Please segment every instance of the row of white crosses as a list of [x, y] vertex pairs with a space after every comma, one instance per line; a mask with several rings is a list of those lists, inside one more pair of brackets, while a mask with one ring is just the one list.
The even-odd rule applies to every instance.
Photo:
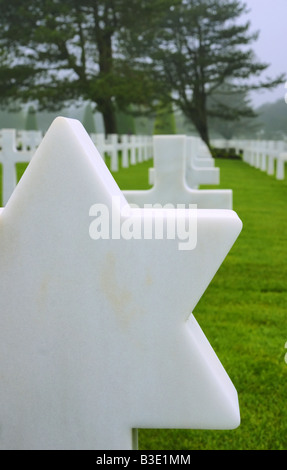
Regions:
[[[161, 216], [166, 224], [171, 221], [189, 224], [191, 209], [132, 208], [127, 202], [91, 139], [78, 121], [58, 117], [45, 136], [21, 180], [0, 215], [0, 449], [125, 450], [136, 449], [137, 428], [235, 429], [240, 423], [238, 397], [235, 388], [194, 317], [192, 312], [239, 235], [243, 224], [233, 210], [211, 209], [197, 209], [197, 242], [193, 249], [185, 252], [178, 249], [180, 239], [176, 233], [174, 239], [134, 238], [106, 236], [113, 223], [123, 228], [147, 223], [152, 227]], [[101, 237], [91, 236], [91, 225], [98, 221], [105, 234]], [[155, 144], [161, 146], [162, 138], [158, 137]], [[175, 135], [170, 141], [178, 142]]]
[[215, 168], [214, 160], [211, 155], [209, 150], [204, 142], [200, 138], [196, 137], [188, 137], [186, 143], [186, 180], [188, 185], [192, 188], [197, 189], [201, 185], [220, 185], [220, 172], [219, 168]]
[[[2, 129], [0, 132], [0, 163], [3, 167], [3, 174], [2, 178], [3, 182], [3, 205], [6, 204], [16, 186], [16, 163], [25, 162], [29, 162], [44, 137], [41, 131], [17, 131], [13, 129]], [[129, 136], [125, 135], [121, 136], [115, 134], [107, 136], [106, 139], [104, 134], [92, 134], [91, 137], [101, 154], [103, 158], [109, 158], [111, 171], [118, 171], [120, 166], [119, 159], [119, 152], [122, 151], [121, 166], [126, 168], [130, 165], [150, 159], [152, 156], [152, 138], [149, 136]]]
[[218, 140], [213, 141], [214, 146], [224, 148], [235, 148], [239, 153], [240, 149], [243, 153], [243, 161], [250, 165], [263, 171], [270, 175], [276, 175], [276, 179], [281, 180], [285, 180], [285, 162], [287, 162], [287, 145], [285, 141], [263, 140], [234, 140], [230, 141]]
[[110, 159], [110, 168], [112, 172], [117, 172], [120, 166], [119, 159], [119, 152], [122, 151], [121, 166], [124, 168], [128, 168], [130, 164], [133, 165], [148, 160], [152, 158], [152, 136], [124, 135], [120, 136], [116, 134], [109, 134], [106, 139], [104, 134], [91, 134], [91, 138], [103, 158], [105, 159], [105, 153]]
[[265, 172], [269, 175], [273, 175], [276, 174], [276, 179], [280, 180], [284, 180], [285, 176], [285, 162], [287, 161], [286, 144], [284, 141], [252, 141], [246, 142], [242, 149], [243, 151], [243, 160], [247, 163]]
[[[29, 162], [37, 147], [42, 139], [42, 134], [33, 132], [30, 135], [31, 139], [28, 139], [28, 133], [23, 132], [21, 136], [17, 135], [16, 130], [12, 129], [4, 129], [0, 131], [0, 162], [2, 165], [2, 194], [3, 204], [6, 204], [16, 186], [16, 163], [25, 162]], [[22, 150], [18, 150], [19, 145], [21, 145]]]

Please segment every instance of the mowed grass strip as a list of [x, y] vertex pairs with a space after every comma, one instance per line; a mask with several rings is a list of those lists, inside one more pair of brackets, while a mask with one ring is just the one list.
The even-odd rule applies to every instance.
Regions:
[[[221, 185], [208, 188], [233, 189], [234, 209], [245, 225], [237, 241], [194, 311], [194, 314], [238, 391], [241, 411], [241, 426], [234, 431], [178, 430], [139, 430], [139, 445], [141, 450], [237, 450], [266, 450], [287, 449], [287, 365], [284, 359], [286, 353], [287, 329], [287, 181], [282, 182], [240, 161], [224, 160], [217, 159], [215, 164], [221, 168]], [[121, 189], [148, 188], [147, 179], [148, 168], [152, 163], [146, 162], [113, 174]]]
[[[284, 359], [286, 353], [287, 331], [286, 313], [287, 307], [287, 181], [280, 181], [240, 161], [222, 160], [217, 159], [215, 164], [221, 168], [221, 181], [220, 188], [233, 190], [234, 202], [234, 209], [243, 222], [244, 228], [237, 241], [194, 311], [194, 314], [238, 391], [241, 411], [241, 426], [234, 431], [180, 430], [153, 430], [147, 429], [139, 431], [139, 445], [141, 450], [287, 450], [287, 365]], [[153, 165], [151, 160], [125, 169], [113, 174], [121, 189], [148, 189], [148, 168]], [[19, 178], [25, 169], [25, 165], [21, 164], [17, 167]], [[209, 187], [215, 189], [220, 187]]]

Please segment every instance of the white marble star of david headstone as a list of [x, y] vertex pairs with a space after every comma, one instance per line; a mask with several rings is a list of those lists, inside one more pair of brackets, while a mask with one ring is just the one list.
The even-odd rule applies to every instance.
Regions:
[[[104, 221], [104, 215], [113, 209], [108, 221], [131, 227], [143, 221], [155, 222], [162, 212], [139, 209], [120, 212], [120, 205], [126, 206], [126, 201], [85, 130], [79, 122], [59, 117], [52, 125], [0, 217], [0, 449], [106, 449], [132, 449], [133, 428], [172, 428], [231, 429], [238, 426], [240, 420], [237, 392], [195, 319], [191, 313], [235, 241], [241, 229], [241, 221], [233, 211], [219, 210], [197, 210], [197, 243], [193, 250], [179, 250], [180, 234], [171, 239], [112, 237], [117, 231], [98, 226], [101, 237], [91, 236], [93, 222]], [[165, 220], [189, 221], [190, 211], [174, 209], [163, 213]], [[96, 204], [101, 210], [96, 214]]]

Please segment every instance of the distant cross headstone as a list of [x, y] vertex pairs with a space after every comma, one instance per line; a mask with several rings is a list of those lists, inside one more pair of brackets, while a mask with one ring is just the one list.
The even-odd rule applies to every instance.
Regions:
[[202, 190], [192, 189], [187, 185], [185, 176], [186, 164], [186, 136], [176, 135], [168, 136], [154, 136], [153, 140], [154, 144], [154, 186], [148, 190], [127, 190], [123, 192], [128, 202], [135, 204], [141, 207], [148, 204], [186, 204], [184, 205], [193, 204], [197, 205], [199, 209], [232, 209], [232, 190]]
[[280, 153], [278, 156], [277, 160], [276, 179], [280, 180], [284, 180], [285, 178], [285, 164], [287, 161], [287, 153]]
[[200, 140], [192, 137], [186, 137], [186, 156], [187, 160], [186, 165], [186, 181], [189, 187], [197, 189], [201, 185], [220, 185], [220, 169], [214, 167], [214, 161], [211, 156], [207, 159], [207, 155], [201, 156], [200, 151], [200, 146], [199, 144]]
[[[173, 239], [123, 238], [123, 228], [155, 223], [161, 215], [166, 223], [175, 220], [187, 226], [191, 211], [131, 209], [83, 127], [78, 121], [58, 118], [51, 126], [4, 210], [0, 213], [0, 448], [22, 450], [133, 449], [134, 428], [176, 428], [231, 429], [237, 427], [240, 421], [237, 392], [195, 319], [191, 313], [234, 243], [241, 229], [241, 221], [232, 210], [197, 210], [197, 242], [195, 248], [184, 252], [178, 249], [181, 238], [178, 232]], [[92, 223], [105, 220], [106, 224], [100, 237], [91, 234]]]
[[16, 162], [26, 162], [30, 161], [33, 153], [30, 151], [18, 151], [16, 147], [16, 130], [12, 129], [2, 129], [1, 132], [1, 141], [0, 162], [3, 166], [2, 175], [3, 186], [2, 193], [3, 205], [5, 205], [9, 199], [15, 187], [17, 182], [16, 171]]
[[32, 130], [28, 131], [19, 131], [17, 132], [18, 140], [22, 148], [22, 151], [29, 151], [34, 153], [35, 151], [42, 141], [43, 135], [42, 131]]

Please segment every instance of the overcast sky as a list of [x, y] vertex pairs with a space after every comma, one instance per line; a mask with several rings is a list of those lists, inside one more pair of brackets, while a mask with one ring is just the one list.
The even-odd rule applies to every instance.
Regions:
[[[287, 0], [243, 0], [251, 11], [247, 16], [251, 23], [251, 31], [261, 31], [257, 41], [253, 43], [252, 48], [262, 62], [270, 64], [270, 66], [267, 70], [266, 75], [274, 77], [282, 73], [287, 74]], [[283, 84], [272, 91], [268, 91], [257, 93], [252, 95], [254, 105], [257, 106], [267, 102], [273, 102], [280, 99], [284, 100], [285, 93], [287, 92]]]

